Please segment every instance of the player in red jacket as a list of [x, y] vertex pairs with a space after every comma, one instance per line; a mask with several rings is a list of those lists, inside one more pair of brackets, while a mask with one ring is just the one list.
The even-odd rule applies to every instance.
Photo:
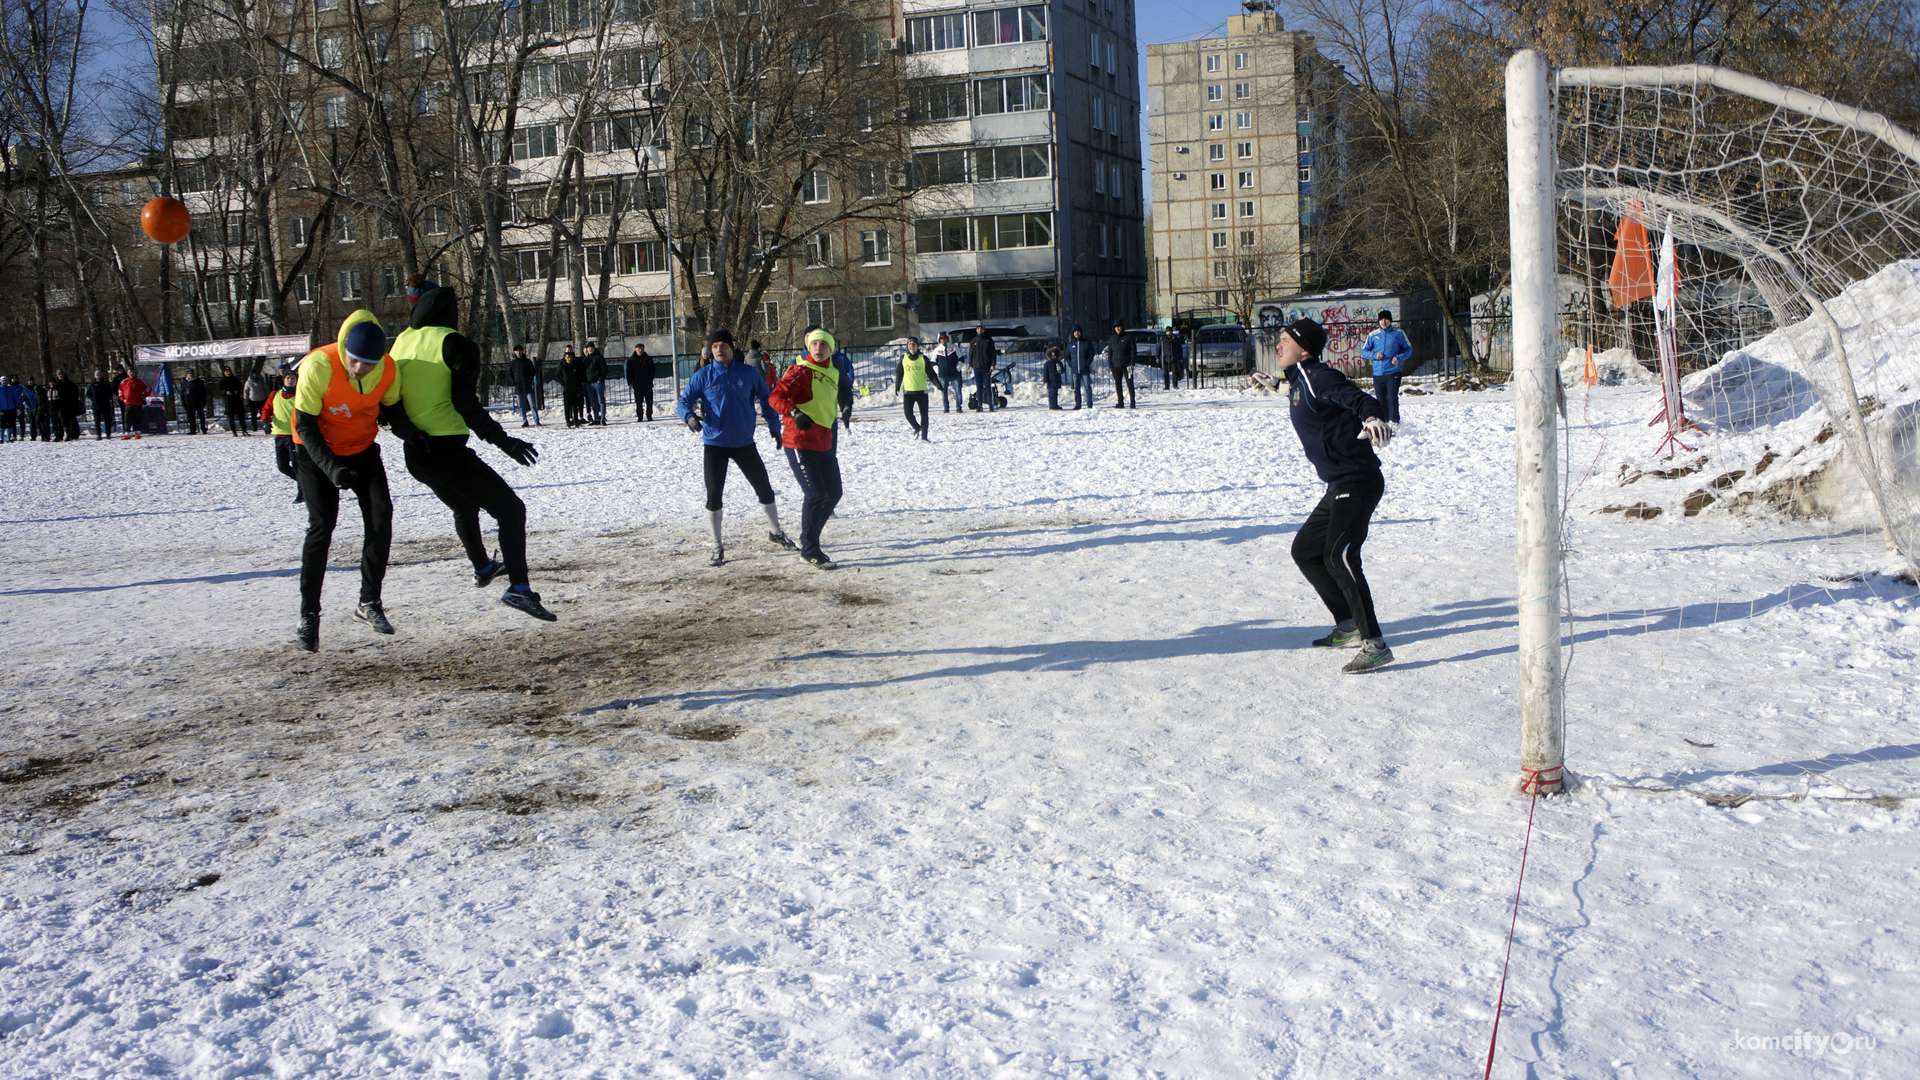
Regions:
[[140, 379], [134, 370], [129, 369], [118, 387], [117, 396], [122, 405], [123, 429], [122, 440], [140, 438], [144, 425], [143, 411], [150, 388]]

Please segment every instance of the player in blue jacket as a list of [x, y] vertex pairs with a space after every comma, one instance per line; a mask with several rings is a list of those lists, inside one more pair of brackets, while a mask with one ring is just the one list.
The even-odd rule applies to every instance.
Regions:
[[763, 375], [751, 365], [740, 362], [730, 331], [716, 329], [708, 337], [714, 362], [694, 372], [684, 388], [678, 404], [678, 416], [692, 430], [703, 435], [706, 508], [715, 546], [709, 564], [719, 566], [726, 561], [722, 536], [722, 500], [728, 461], [735, 463], [754, 490], [770, 525], [769, 541], [789, 550], [795, 547], [780, 525], [772, 486], [754, 440], [756, 425], [755, 407], [757, 403], [771, 431], [779, 431], [779, 418], [768, 402], [768, 387]]
[[1391, 312], [1383, 309], [1378, 314], [1378, 328], [1369, 335], [1362, 347], [1362, 357], [1371, 361], [1375, 395], [1389, 423], [1397, 426], [1400, 422], [1398, 392], [1404, 364], [1411, 358], [1412, 348], [1406, 335], [1394, 325]]
[[1381, 634], [1359, 552], [1366, 538], [1371, 515], [1384, 494], [1384, 480], [1374, 447], [1384, 447], [1391, 436], [1380, 404], [1319, 358], [1328, 337], [1320, 323], [1303, 318], [1289, 325], [1280, 336], [1278, 361], [1289, 387], [1290, 418], [1307, 456], [1328, 488], [1297, 533], [1291, 550], [1295, 562], [1335, 619], [1334, 632], [1312, 643], [1319, 648], [1360, 648], [1360, 653], [1341, 670], [1346, 673], [1363, 673], [1379, 668], [1394, 659]]

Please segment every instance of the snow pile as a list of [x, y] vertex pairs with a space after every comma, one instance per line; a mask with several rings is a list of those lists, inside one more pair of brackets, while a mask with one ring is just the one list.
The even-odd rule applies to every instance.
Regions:
[[[1596, 385], [1605, 386], [1640, 385], [1653, 385], [1658, 383], [1658, 377], [1641, 363], [1629, 349], [1614, 348], [1593, 353], [1593, 361], [1597, 378]], [[1587, 351], [1583, 347], [1569, 350], [1560, 368], [1562, 386], [1573, 387], [1585, 385]]]

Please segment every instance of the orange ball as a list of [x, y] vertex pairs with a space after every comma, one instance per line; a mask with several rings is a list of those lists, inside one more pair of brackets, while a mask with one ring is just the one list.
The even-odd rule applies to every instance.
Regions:
[[152, 199], [144, 205], [141, 214], [141, 226], [146, 235], [156, 242], [169, 245], [181, 241], [188, 235], [191, 225], [191, 216], [186, 206], [178, 200], [170, 197], [160, 196]]

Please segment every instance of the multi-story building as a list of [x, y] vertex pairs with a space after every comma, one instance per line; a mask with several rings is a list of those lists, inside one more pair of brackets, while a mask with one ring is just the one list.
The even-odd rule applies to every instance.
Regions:
[[1311, 34], [1285, 31], [1281, 18], [1262, 0], [1247, 0], [1245, 13], [1228, 18], [1225, 36], [1148, 46], [1149, 135], [1158, 311], [1168, 318], [1193, 313], [1226, 314], [1253, 322], [1269, 300], [1300, 291], [1314, 282], [1315, 234], [1329, 180], [1341, 167], [1340, 97], [1347, 83], [1339, 67], [1318, 53]]
[[1118, 320], [1135, 327], [1144, 316], [1146, 271], [1137, 92], [1137, 51], [1132, 0], [1014, 4], [980, 1], [904, 0], [905, 45], [925, 82], [916, 87], [912, 108], [923, 125], [913, 135], [915, 184], [912, 269], [916, 322], [924, 334], [985, 323], [1026, 325], [1033, 334], [1062, 335], [1076, 323], [1092, 331]]

